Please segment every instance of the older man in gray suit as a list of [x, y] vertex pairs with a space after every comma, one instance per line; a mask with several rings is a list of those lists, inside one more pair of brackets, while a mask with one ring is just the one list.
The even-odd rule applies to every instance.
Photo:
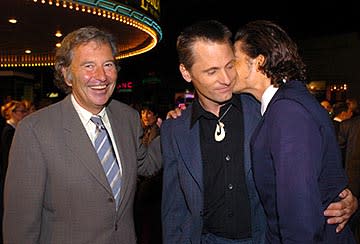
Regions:
[[[9, 166], [6, 178], [5, 189], [4, 242], [13, 244], [34, 243], [54, 244], [83, 243], [101, 244], [136, 243], [133, 219], [133, 204], [137, 174], [149, 175], [157, 171], [161, 166], [160, 144], [156, 139], [147, 149], [141, 143], [142, 129], [137, 111], [122, 103], [110, 99], [117, 81], [116, 46], [110, 35], [93, 27], [84, 27], [71, 33], [63, 40], [61, 48], [57, 51], [55, 64], [57, 85], [69, 94], [64, 100], [43, 109], [26, 118], [17, 128], [10, 154]], [[110, 137], [109, 151], [113, 158], [110, 172], [114, 168], [114, 179], [112, 184], [104, 171], [103, 158], [98, 156], [96, 142], [100, 129], [108, 132], [106, 138]], [[103, 124], [97, 125], [92, 122], [92, 116], [96, 116], [102, 120]], [[115, 184], [117, 193], [113, 193]]]

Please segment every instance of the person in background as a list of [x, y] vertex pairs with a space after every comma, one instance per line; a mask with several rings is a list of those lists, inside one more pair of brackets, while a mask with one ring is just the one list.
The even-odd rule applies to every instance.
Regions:
[[333, 106], [333, 122], [335, 130], [336, 136], [338, 136], [340, 124], [345, 120], [346, 120], [352, 117], [352, 110], [349, 108], [348, 103], [344, 102], [336, 102]]
[[0, 140], [1, 150], [0, 152], [1, 156], [1, 168], [2, 182], [4, 182], [6, 173], [8, 166], [8, 160], [10, 148], [15, 132], [16, 128], [18, 124], [28, 113], [28, 111], [23, 103], [19, 101], [13, 100], [6, 103], [6, 104], [1, 107], [1, 112], [2, 116], [6, 119], [6, 123], [2, 130], [1, 135], [1, 142]]
[[323, 108], [324, 106], [324, 108], [328, 113], [330, 118], [333, 118], [333, 108], [331, 104], [328, 100], [324, 99], [326, 100], [321, 101], [320, 103]]
[[[27, 115], [27, 111], [23, 103], [19, 101], [14, 100], [10, 100], [5, 104], [1, 108], [1, 115], [5, 120], [5, 124], [1, 130], [0, 137], [0, 157], [1, 161], [0, 174], [0, 211], [1, 211], [0, 215], [0, 219], [2, 220], [3, 212], [3, 190], [5, 178], [7, 172], [8, 164], [9, 153], [12, 142], [16, 128], [19, 122]], [[2, 231], [0, 237], [0, 243], [2, 243]], [[2, 222], [1, 220], [0, 227], [2, 230]]]
[[155, 138], [160, 135], [160, 129], [158, 125], [158, 121], [159, 119], [157, 111], [154, 106], [143, 106], [140, 112], [141, 120], [144, 130], [144, 135], [143, 140], [142, 140], [145, 145], [147, 145]]
[[[360, 195], [360, 116], [354, 116], [346, 121], [341, 122], [339, 130], [338, 139], [341, 148], [344, 152], [344, 167], [349, 179], [349, 187], [355, 196], [359, 199]], [[353, 232], [355, 237], [358, 244], [360, 244], [360, 212], [358, 209], [355, 215], [352, 217], [349, 224]]]
[[[137, 244], [157, 244], [162, 243], [161, 222], [161, 201], [162, 179], [162, 172], [160, 169], [156, 174], [149, 176], [138, 176], [138, 183], [135, 198], [134, 212], [135, 214], [135, 224], [138, 240]], [[159, 119], [155, 106], [147, 105], [141, 108], [140, 112], [141, 120], [144, 130], [144, 134], [142, 141], [146, 146], [153, 140], [160, 135], [160, 129], [157, 123]]]
[[347, 187], [348, 181], [345, 172], [342, 167], [341, 155], [331, 121], [328, 115], [304, 84], [306, 71], [305, 66], [298, 53], [297, 46], [281, 27], [272, 22], [264, 20], [258, 20], [247, 23], [235, 33], [235, 55], [239, 81], [234, 90], [252, 93], [261, 103], [261, 109], [262, 119], [254, 132], [250, 143], [254, 176], [257, 189], [266, 214], [266, 243], [272, 244], [279, 243], [356, 243], [348, 225], [340, 232], [336, 232], [336, 225], [328, 225], [324, 212], [331, 203], [339, 200], [339, 194]]
[[347, 103], [349, 108], [352, 112], [352, 117], [358, 116], [360, 113], [360, 109], [358, 101], [358, 99], [354, 98], [348, 98], [346, 99], [346, 103]]
[[27, 99], [22, 100], [23, 103], [28, 112], [28, 114], [30, 114], [36, 111], [36, 108], [33, 102]]
[[63, 100], [42, 109], [25, 118], [17, 127], [10, 152], [8, 172], [5, 183], [5, 195], [3, 230], [5, 243], [18, 244], [26, 243], [30, 244], [47, 243], [57, 244], [74, 243], [110, 244], [119, 243], [136, 244], [136, 239], [133, 216], [133, 204], [138, 174], [152, 174], [161, 168], [161, 155], [159, 141], [155, 139], [147, 148], [141, 142], [143, 133], [138, 112], [129, 106], [111, 98], [117, 81], [118, 70], [116, 62], [117, 46], [112, 36], [106, 32], [94, 27], [88, 26], [76, 30], [68, 34], [63, 40], [55, 55], [55, 81], [58, 87], [68, 94]]

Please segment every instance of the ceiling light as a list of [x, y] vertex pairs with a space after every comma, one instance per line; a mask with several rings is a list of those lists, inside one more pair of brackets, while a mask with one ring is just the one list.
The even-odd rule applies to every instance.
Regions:
[[25, 50], [26, 55], [27, 54], [30, 54], [32, 52], [30, 51], [32, 50], [29, 49]]
[[56, 43], [56, 47], [59, 48], [61, 47], [61, 43]]
[[16, 24], [17, 23], [17, 19], [13, 18], [9, 18], [8, 21], [13, 24]]
[[61, 31], [59, 30], [57, 30], [55, 34], [56, 37], [61, 37], [62, 35]]

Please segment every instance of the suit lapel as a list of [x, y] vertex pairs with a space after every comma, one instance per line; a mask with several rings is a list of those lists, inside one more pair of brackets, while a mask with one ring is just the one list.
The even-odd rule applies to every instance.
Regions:
[[183, 114], [184, 118], [179, 118], [186, 121], [179, 121], [178, 125], [176, 129], [176, 139], [178, 143], [180, 153], [184, 161], [185, 166], [199, 187], [200, 190], [203, 191], [203, 167], [202, 162], [200, 142], [199, 127], [199, 121], [190, 129], [191, 113], [191, 109], [188, 109], [187, 113]]
[[240, 97], [241, 102], [243, 110], [244, 132], [244, 169], [246, 173], [247, 174], [251, 173], [251, 166], [252, 168], [251, 162], [250, 143], [253, 133], [255, 130], [261, 119], [260, 108], [260, 104], [256, 99], [251, 96], [246, 94], [241, 94]]
[[62, 123], [64, 128], [65, 138], [65, 142], [71, 154], [70, 156], [76, 161], [84, 165], [84, 166], [89, 172], [107, 191], [112, 192], [108, 183], [102, 167], [97, 155], [92, 144], [82, 123], [75, 109], [72, 104], [70, 95], [64, 99], [62, 103], [62, 115], [63, 113]]

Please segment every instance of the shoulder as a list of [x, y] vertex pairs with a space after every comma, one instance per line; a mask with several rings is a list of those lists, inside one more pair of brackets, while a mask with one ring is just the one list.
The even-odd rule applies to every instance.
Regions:
[[122, 117], [126, 116], [129, 118], [133, 118], [140, 119], [140, 116], [138, 111], [129, 105], [114, 99], [112, 99], [108, 105], [107, 107], [112, 114], [117, 115], [119, 115], [116, 117]]
[[55, 126], [59, 123], [59, 119], [63, 116], [62, 113], [62, 107], [63, 101], [62, 101], [55, 103], [40, 109], [34, 112], [27, 116], [22, 120], [20, 121], [19, 125], [23, 124], [32, 125], [37, 125], [40, 127], [47, 126], [47, 125], [51, 126]]
[[235, 99], [239, 99], [243, 104], [243, 106], [251, 106], [260, 107], [260, 103], [252, 94], [248, 93], [242, 93], [238, 94], [235, 94], [233, 95]]
[[163, 121], [160, 128], [162, 131], [166, 129], [167, 130], [171, 128], [177, 128], [187, 126], [190, 128], [191, 119], [192, 113], [192, 105], [191, 105], [186, 108], [186, 109], [181, 111], [181, 115], [179, 116], [175, 119], [167, 119]]
[[240, 94], [234, 94], [234, 98], [240, 100], [240, 102], [242, 109], [243, 114], [247, 116], [245, 116], [245, 121], [249, 121], [251, 123], [257, 123], [254, 121], [258, 121], [261, 119], [260, 108], [261, 105], [259, 101], [251, 94], [246, 93], [242, 93]]
[[309, 91], [304, 83], [300, 81], [291, 81], [281, 87], [275, 95], [271, 104], [276, 104], [277, 107], [283, 107], [288, 108], [290, 114], [291, 113], [302, 111], [312, 115], [313, 118], [320, 123], [322, 123], [325, 121], [330, 122], [329, 117], [325, 110], [324, 110], [320, 104], [316, 99]]
[[360, 128], [360, 116], [358, 116], [342, 121], [340, 124], [340, 128], [346, 129], [355, 128], [353, 129], [357, 128]]

